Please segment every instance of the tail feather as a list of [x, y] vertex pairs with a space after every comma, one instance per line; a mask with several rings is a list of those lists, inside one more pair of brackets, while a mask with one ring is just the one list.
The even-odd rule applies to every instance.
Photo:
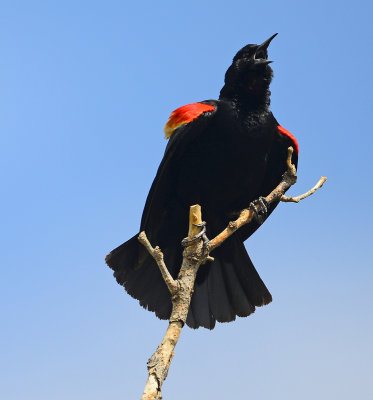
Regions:
[[195, 319], [193, 324], [189, 319], [187, 323], [190, 327], [195, 328], [202, 326], [209, 329], [213, 329], [215, 325], [215, 319], [219, 322], [229, 322], [235, 320], [236, 316], [245, 317], [251, 314], [255, 311], [255, 306], [266, 304], [271, 301], [271, 295], [256, 271], [243, 244], [237, 236], [233, 236], [222, 247], [217, 249], [214, 254], [215, 261], [206, 266], [202, 266], [198, 274], [194, 293], [192, 298], [191, 307], [193, 311]]
[[137, 240], [137, 234], [135, 236], [108, 254], [105, 260], [108, 265], [114, 272], [114, 276], [119, 284], [121, 284], [131, 296], [139, 300], [141, 306], [155, 312], [160, 319], [168, 319], [170, 315], [172, 305], [170, 295], [166, 285], [153, 258], [148, 254], [143, 246]]
[[[208, 292], [208, 283], [207, 279], [203, 279], [200, 283], [198, 278], [195, 283], [195, 289], [192, 298], [190, 308], [188, 315], [187, 322], [188, 326], [196, 329], [199, 326], [209, 329], [213, 329], [215, 325], [215, 319], [210, 309], [209, 299]], [[206, 265], [200, 268], [210, 268]], [[195, 317], [192, 319], [189, 314]], [[199, 274], [202, 272], [200, 270]], [[195, 322], [198, 321], [198, 324]]]
[[[238, 316], [247, 316], [255, 311], [255, 306], [261, 306], [269, 303], [272, 299], [271, 295], [258, 274], [239, 236], [234, 235], [212, 254], [215, 259], [212, 263], [202, 266], [198, 274], [187, 320], [187, 325], [193, 328], [203, 327], [213, 329], [216, 321], [223, 322], [233, 321]], [[114, 270], [114, 275], [119, 284], [123, 285], [129, 294], [140, 301], [141, 306], [155, 313], [161, 319], [169, 319], [172, 310], [171, 296], [155, 262], [138, 241], [136, 236], [112, 251], [106, 258], [107, 265]], [[175, 278], [181, 264], [181, 247], [172, 244], [163, 250], [165, 257], [166, 265], [170, 268], [170, 272]]]
[[[152, 272], [147, 285], [140, 291], [145, 294], [140, 302], [143, 307], [155, 312], [160, 319], [168, 319], [170, 316], [172, 308], [171, 296], [166, 284], [163, 279], [158, 267], [153, 258], [149, 255], [149, 268]], [[177, 272], [177, 268], [175, 273], [175, 262], [179, 267], [181, 263], [181, 249], [179, 252], [176, 246], [169, 247], [171, 248], [165, 247], [163, 250], [165, 257], [165, 262], [167, 266], [173, 266], [170, 270], [171, 275], [176, 278]]]
[[238, 278], [243, 288], [250, 303], [254, 306], [261, 306], [269, 304], [272, 300], [272, 296], [266, 287], [255, 268], [245, 248], [243, 243], [240, 243], [243, 249], [239, 252], [237, 251], [232, 252], [230, 256], [231, 261], [235, 265], [235, 269], [237, 273]]
[[245, 292], [239, 279], [236, 270], [238, 267], [233, 264], [231, 260], [226, 260], [224, 263], [223, 274], [224, 272], [224, 279], [227, 289], [232, 307], [236, 315], [240, 317], [245, 317], [249, 315], [255, 311], [255, 307], [251, 304], [247, 297]]
[[219, 322], [227, 322], [231, 321], [235, 319], [235, 313], [231, 306], [230, 299], [227, 292], [226, 285], [224, 281], [222, 270], [225, 266], [221, 264], [220, 260], [216, 257], [215, 260], [211, 266], [209, 271], [208, 278], [208, 290], [209, 300], [211, 311], [215, 318]]
[[194, 312], [191, 306], [191, 304], [188, 311], [187, 319], [186, 322], [188, 326], [193, 328], [197, 326], [196, 319], [194, 315]]

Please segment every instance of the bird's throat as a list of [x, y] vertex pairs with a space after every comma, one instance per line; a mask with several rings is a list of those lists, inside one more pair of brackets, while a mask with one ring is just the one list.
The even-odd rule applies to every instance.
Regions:
[[249, 111], [253, 111], [268, 110], [270, 103], [270, 94], [269, 85], [262, 82], [253, 81], [249, 83], [246, 87], [242, 86], [237, 86], [233, 85], [225, 84], [220, 93], [219, 98], [234, 102], [237, 108], [245, 112]]

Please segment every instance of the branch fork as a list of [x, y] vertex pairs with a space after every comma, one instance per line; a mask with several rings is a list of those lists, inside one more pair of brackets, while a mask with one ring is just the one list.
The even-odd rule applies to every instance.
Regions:
[[[249, 223], [255, 217], [255, 212], [252, 208], [242, 210], [238, 218], [234, 221], [229, 222], [227, 227], [204, 247], [203, 240], [203, 232], [204, 226], [202, 222], [201, 209], [199, 205], [190, 206], [189, 225], [189, 230], [186, 242], [188, 246], [184, 248], [182, 265], [177, 279], [173, 279], [164, 261], [162, 250], [157, 246], [153, 248], [144, 232], [140, 233], [138, 239], [145, 247], [156, 262], [171, 295], [172, 303], [172, 310], [168, 328], [162, 341], [155, 352], [148, 361], [148, 379], [141, 400], [162, 400], [161, 387], [167, 375], [181, 331], [186, 321], [195, 281], [199, 267], [208, 261], [214, 261], [210, 253], [219, 246], [236, 231], [242, 226]], [[307, 192], [294, 198], [283, 195], [297, 180], [296, 168], [291, 162], [293, 148], [289, 146], [287, 157], [287, 170], [284, 174], [280, 183], [265, 199], [268, 204], [276, 201], [289, 202], [298, 202], [311, 195], [324, 184], [327, 178], [321, 177], [317, 184]], [[261, 205], [255, 203], [256, 212], [261, 212]]]

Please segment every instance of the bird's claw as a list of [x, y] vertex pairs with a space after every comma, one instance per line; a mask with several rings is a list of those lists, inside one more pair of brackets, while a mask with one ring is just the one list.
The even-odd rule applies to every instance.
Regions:
[[[262, 224], [266, 218], [268, 213], [268, 208], [269, 204], [265, 198], [261, 196], [256, 200], [250, 203], [249, 208], [249, 209], [253, 210], [255, 218], [259, 224]], [[260, 207], [259, 212], [256, 207], [258, 204]]]
[[210, 242], [205, 232], [202, 236], [203, 244], [202, 248], [204, 251], [208, 249], [209, 242]]
[[[204, 247], [207, 246], [208, 243], [209, 242], [206, 235], [206, 222], [202, 222], [201, 224], [193, 224], [194, 226], [202, 228], [200, 232], [192, 238], [191, 239], [185, 238], [183, 239], [181, 243], [182, 247], [187, 247], [191, 245], [197, 241], [198, 239], [202, 238]], [[204, 243], [206, 243], [207, 241], [207, 244]]]

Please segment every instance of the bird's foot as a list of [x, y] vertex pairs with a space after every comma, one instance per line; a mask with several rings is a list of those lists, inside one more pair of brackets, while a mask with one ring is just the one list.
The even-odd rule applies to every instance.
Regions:
[[[262, 224], [266, 218], [268, 213], [268, 208], [269, 204], [265, 198], [261, 196], [256, 200], [250, 203], [249, 208], [249, 209], [253, 210], [255, 218], [259, 224]], [[257, 205], [261, 206], [260, 207], [259, 212], [257, 209]]]
[[206, 235], [206, 222], [202, 222], [201, 224], [193, 224], [194, 226], [202, 228], [200, 232], [192, 238], [191, 239], [185, 238], [183, 239], [181, 243], [182, 247], [187, 247], [195, 243], [198, 239], [202, 238], [203, 242], [203, 246], [204, 248], [208, 246], [209, 241]]
[[208, 248], [210, 241], [207, 236], [205, 232], [202, 236], [203, 244], [202, 248], [204, 252], [208, 250]]

